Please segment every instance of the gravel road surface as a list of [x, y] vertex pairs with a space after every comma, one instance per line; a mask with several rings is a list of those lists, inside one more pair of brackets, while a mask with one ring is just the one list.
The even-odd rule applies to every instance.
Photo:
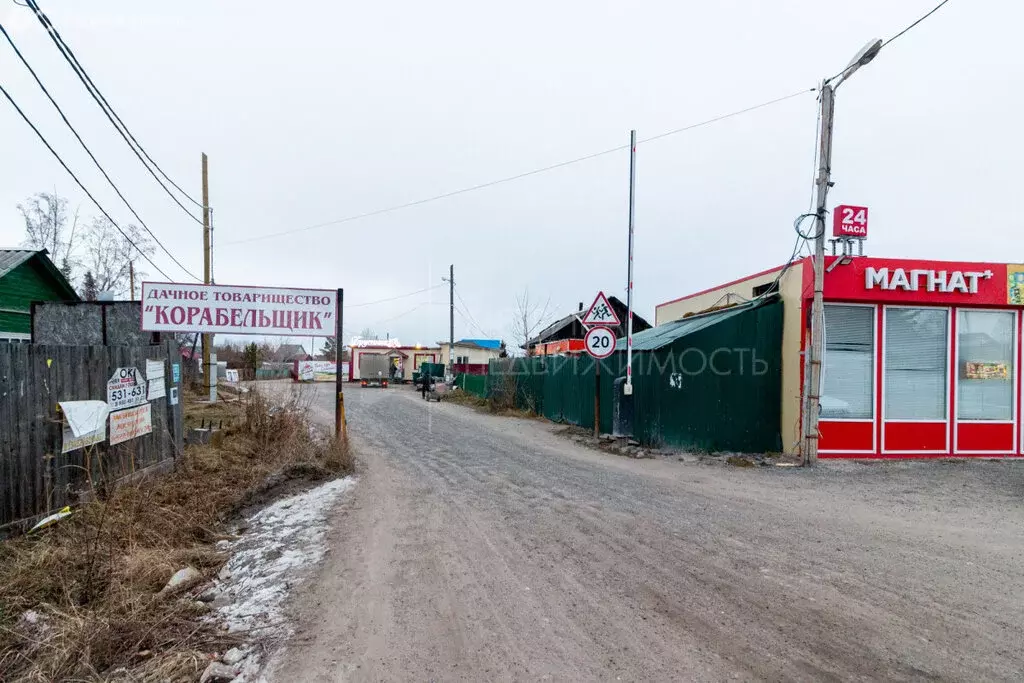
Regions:
[[[426, 404], [408, 388], [345, 390], [349, 427], [363, 463], [356, 494], [336, 511], [327, 560], [293, 605], [299, 628], [274, 675], [276, 681], [607, 680], [1021, 680], [1024, 676], [1024, 462], [824, 464], [812, 471], [775, 468], [744, 469], [664, 460], [631, 460], [588, 450], [556, 434], [557, 428], [541, 421], [489, 416], [455, 404]], [[331, 388], [319, 386], [314, 404], [324, 421], [333, 419]]]

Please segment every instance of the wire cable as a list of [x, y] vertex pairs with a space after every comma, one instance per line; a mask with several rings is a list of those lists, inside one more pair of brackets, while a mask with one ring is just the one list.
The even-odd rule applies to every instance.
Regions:
[[173, 255], [146, 224], [126, 198], [96, 158], [38, 76], [36, 72], [27, 61], [5, 28], [0, 23], [0, 32], [8, 42], [20, 60], [32, 76], [37, 84], [55, 108], [64, 122], [73, 134], [87, 154], [116, 193], [146, 231], [175, 264], [179, 266], [183, 271], [198, 282], [203, 280], [191, 272]]
[[[131, 133], [96, 86], [47, 16], [39, 7], [35, 0], [27, 0], [30, 7], [62, 55], [111, 123], [146, 169], [174, 202], [191, 218], [201, 225], [201, 220], [191, 213], [159, 178], [149, 164], [150, 163], [166, 178], [165, 174]], [[169, 182], [191, 201], [201, 208], [202, 206], [188, 195], [168, 177]]]
[[95, 205], [136, 251], [162, 275], [169, 281], [173, 280], [138, 246], [99, 203], [63, 160], [14, 100], [1, 83], [0, 90], [22, 118], [31, 128], [64, 169]]
[[355, 304], [346, 304], [346, 308], [354, 308], [373, 305], [393, 301], [437, 289], [446, 286], [443, 284], [439, 284], [427, 288], [404, 294], [380, 300]]
[[461, 304], [470, 323], [475, 329], [487, 338], [495, 338], [493, 334], [485, 331], [477, 322], [471, 313], [468, 305], [461, 296], [457, 287], [455, 286], [454, 291], [456, 297]]
[[[879, 47], [879, 51], [905, 34], [920, 24], [935, 13], [942, 7], [950, 1], [948, 0], [943, 0], [937, 6], [890, 38], [884, 41]], [[845, 76], [846, 72], [856, 66], [852, 63], [830, 78], [826, 80], [826, 84], [840, 77]]]
[[883, 48], [896, 40], [914, 28], [932, 15], [950, 1], [948, 0], [943, 0], [939, 4], [930, 11], [909, 25], [897, 34], [883, 42], [882, 46]]
[[[629, 145], [625, 144], [517, 174], [417, 200], [405, 203], [307, 226], [226, 242], [225, 245], [248, 243], [345, 223], [405, 209], [514, 181], [579, 163], [617, 152], [629, 149]], [[712, 124], [782, 102], [812, 92], [816, 92], [816, 88], [802, 90], [749, 107], [642, 139], [637, 141], [638, 145], [650, 142]]]

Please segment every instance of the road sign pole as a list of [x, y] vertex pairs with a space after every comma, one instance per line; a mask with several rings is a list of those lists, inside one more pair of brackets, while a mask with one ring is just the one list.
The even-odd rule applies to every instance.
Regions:
[[630, 136], [630, 165], [628, 235], [628, 271], [627, 294], [627, 357], [626, 380], [623, 389], [625, 395], [631, 395], [633, 390], [632, 383], [632, 337], [633, 315], [633, 266], [634, 244], [634, 223], [636, 152], [636, 130], [632, 130]]
[[595, 387], [594, 410], [594, 437], [597, 438], [600, 436], [600, 368], [601, 360], [596, 358], [595, 359]]
[[344, 405], [343, 384], [344, 380], [342, 376], [343, 358], [342, 342], [343, 336], [343, 304], [344, 290], [339, 288], [337, 292], [336, 333], [335, 337], [336, 355], [336, 437], [347, 442], [347, 428]]

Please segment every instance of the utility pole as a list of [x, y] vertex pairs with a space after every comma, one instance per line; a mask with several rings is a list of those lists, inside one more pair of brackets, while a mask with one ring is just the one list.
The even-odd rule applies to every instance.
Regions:
[[816, 179], [815, 250], [813, 261], [813, 291], [810, 339], [805, 348], [805, 378], [802, 428], [802, 465], [807, 466], [815, 464], [818, 456], [818, 450], [824, 318], [823, 307], [824, 270], [827, 196], [831, 185], [831, 164], [835, 90], [858, 70], [872, 61], [884, 45], [883, 40], [875, 39], [864, 46], [854, 57], [844, 70], [834, 78], [823, 81], [820, 90], [820, 115], [821, 122], [818, 175]]
[[[201, 154], [201, 172], [203, 215], [204, 282], [207, 285], [211, 284], [211, 238], [210, 223], [211, 213], [209, 205], [208, 176], [208, 162], [206, 153]], [[204, 383], [210, 402], [216, 402], [216, 368], [211, 361], [214, 334], [206, 333], [202, 335]]]
[[832, 135], [834, 116], [834, 89], [827, 81], [822, 84], [820, 92], [821, 120], [819, 166], [816, 182], [815, 248], [813, 260], [813, 293], [811, 317], [810, 343], [804, 352], [809, 354], [806, 361], [803, 418], [804, 430], [803, 434], [802, 465], [807, 466], [812, 465], [817, 461], [818, 449], [822, 359], [823, 351], [823, 294], [827, 197], [831, 182]]
[[447, 374], [454, 378], [454, 371], [453, 367], [454, 363], [454, 265], [451, 263], [449, 277], [448, 279], [450, 287], [450, 333], [449, 356], [449, 369]]
[[132, 262], [130, 259], [129, 264], [130, 286], [131, 296], [130, 298], [133, 302], [135, 299], [135, 280], [133, 260]]
[[627, 304], [627, 356], [626, 381], [623, 387], [623, 393], [628, 396], [633, 394], [632, 377], [632, 372], [633, 286], [634, 223], [636, 160], [636, 130], [631, 130], [630, 139], [630, 168], [628, 222], [628, 259]]

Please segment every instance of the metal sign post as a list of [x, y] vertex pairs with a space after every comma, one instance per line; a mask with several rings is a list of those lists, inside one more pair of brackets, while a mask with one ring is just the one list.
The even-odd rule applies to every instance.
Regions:
[[[601, 326], [594, 326], [587, 331], [584, 341], [584, 345], [587, 352], [595, 360], [595, 387], [594, 410], [594, 437], [600, 437], [600, 361], [614, 354], [616, 343], [615, 333], [609, 327]], [[584, 319], [590, 318], [596, 307], [600, 310], [600, 301], [605, 300], [605, 309], [611, 312], [611, 317], [615, 319], [615, 324], [618, 324], [618, 320], [610, 306], [607, 306], [603, 293], [599, 293], [593, 304]]]
[[336, 357], [335, 367], [336, 381], [336, 409], [335, 413], [336, 429], [336, 437], [347, 442], [347, 426], [344, 405], [342, 368], [343, 364], [343, 347], [341, 341], [343, 337], [343, 298], [344, 292], [343, 288], [338, 288], [337, 294], [336, 333], [335, 337]]

